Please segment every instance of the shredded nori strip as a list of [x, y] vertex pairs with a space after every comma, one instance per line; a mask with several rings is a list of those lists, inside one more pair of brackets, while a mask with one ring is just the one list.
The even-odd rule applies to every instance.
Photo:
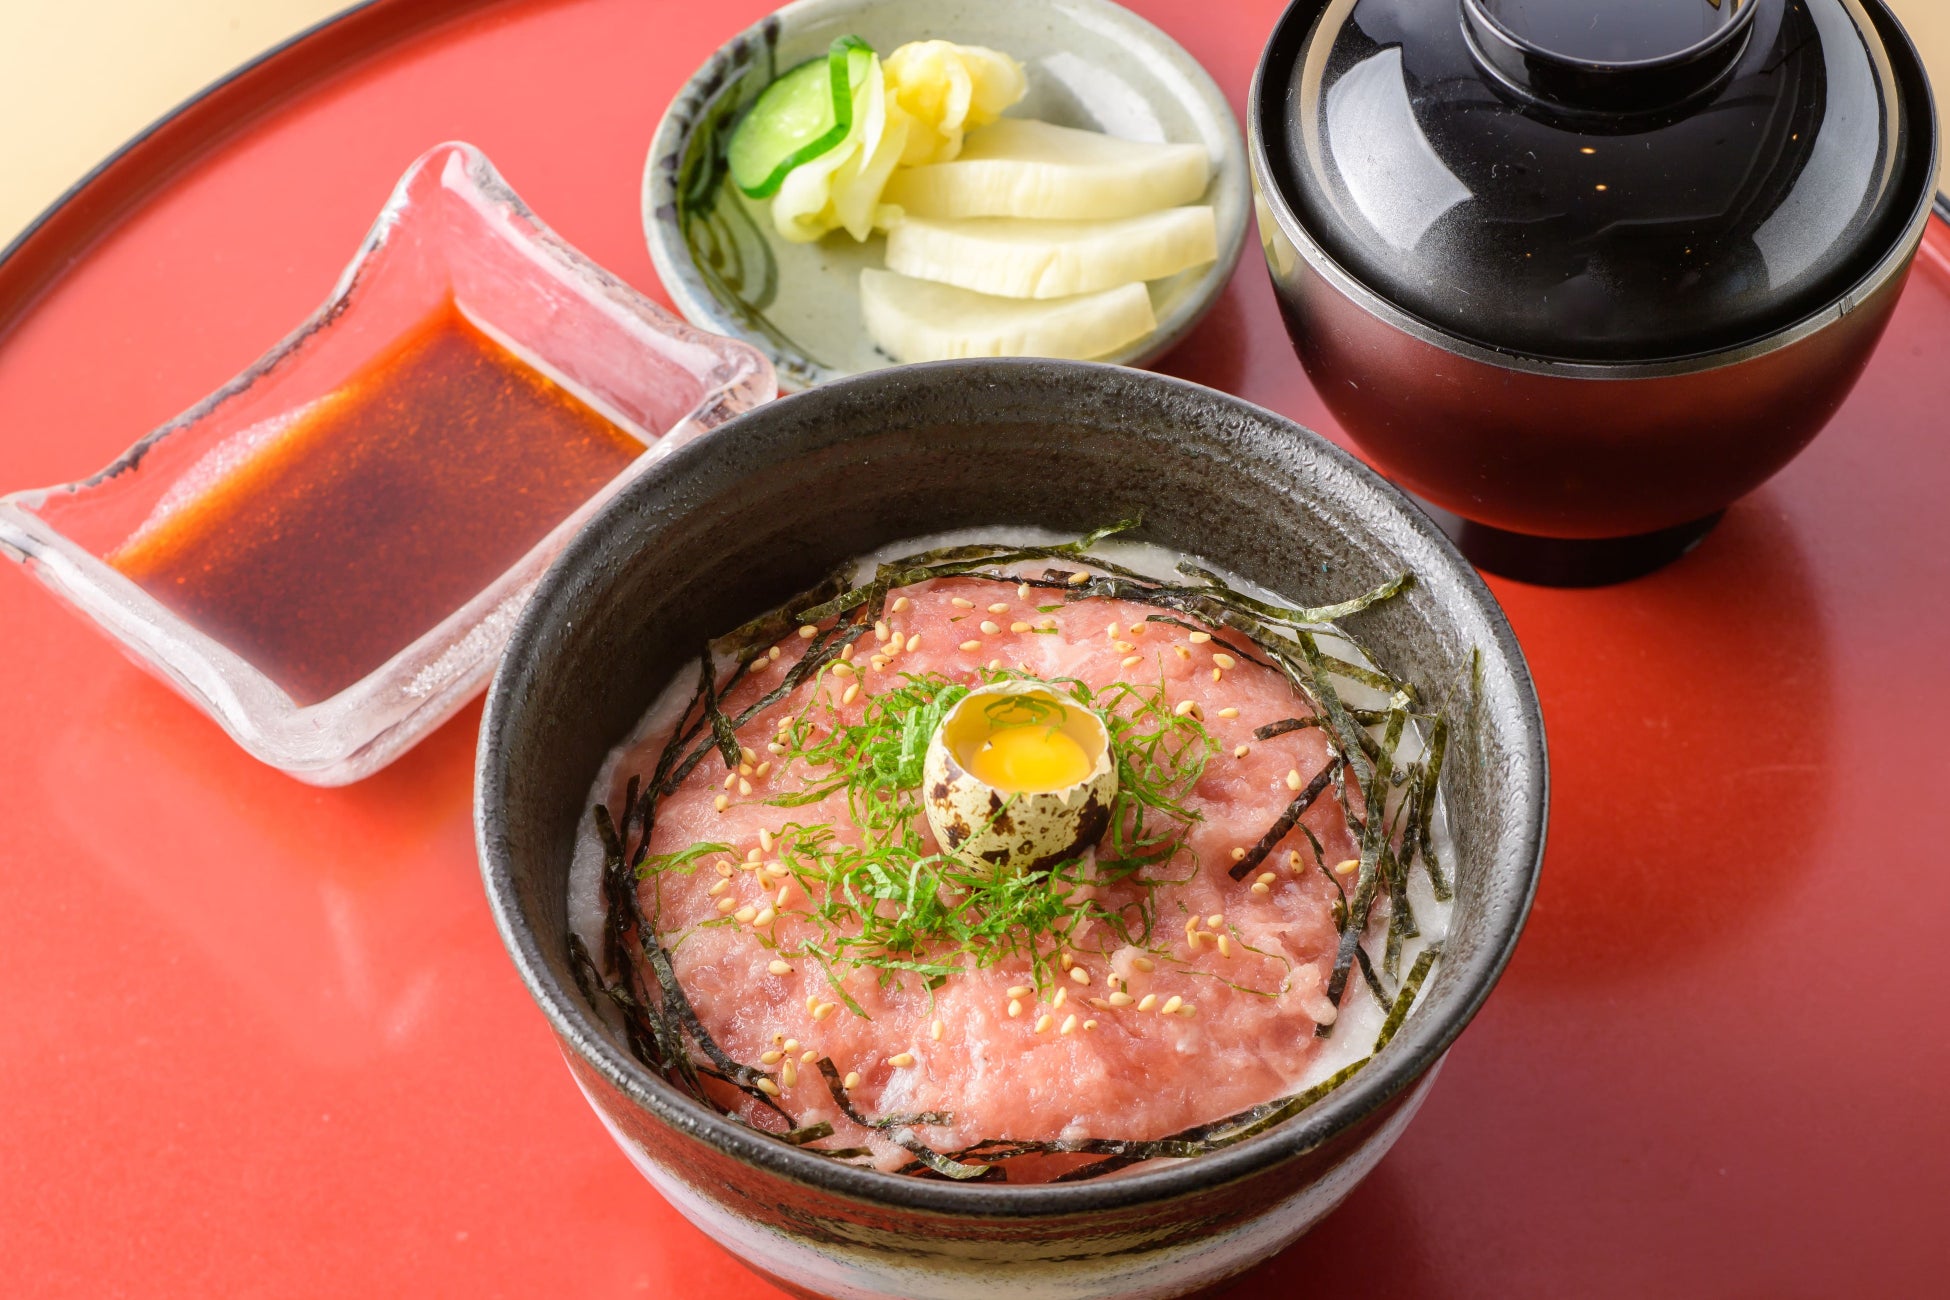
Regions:
[[[1237, 657], [1281, 672], [1320, 712], [1256, 729], [1259, 740], [1310, 726], [1328, 731], [1333, 756], [1231, 875], [1241, 880], [1297, 826], [1307, 836], [1317, 865], [1340, 893], [1335, 917], [1342, 934], [1327, 993], [1338, 1007], [1352, 968], [1389, 1012], [1373, 1050], [1378, 1053], [1401, 1027], [1440, 951], [1435, 944], [1422, 950], [1394, 998], [1389, 999], [1362, 943], [1377, 892], [1390, 898], [1387, 963], [1392, 967], [1402, 941], [1418, 934], [1406, 897], [1407, 872], [1419, 851], [1438, 899], [1451, 896], [1434, 853], [1431, 823], [1448, 729], [1446, 709], [1435, 716], [1423, 761], [1397, 770], [1392, 758], [1409, 721], [1428, 717], [1402, 707], [1418, 698], [1412, 686], [1320, 650], [1311, 632], [1388, 599], [1413, 581], [1406, 573], [1340, 604], [1293, 610], [1248, 597], [1194, 564], [1179, 566], [1204, 586], [1176, 587], [1088, 554], [1095, 543], [1137, 525], [1133, 518], [1059, 547], [978, 544], [941, 548], [880, 565], [871, 583], [849, 588], [847, 570], [708, 645], [700, 660], [700, 683], [647, 783], [631, 777], [619, 819], [599, 804], [592, 812], [604, 852], [605, 964], [623, 979], [611, 985], [579, 936], [568, 939], [572, 976], [592, 1006], [605, 999], [620, 1011], [631, 1052], [701, 1102], [735, 1119], [702, 1086], [707, 1077], [740, 1089], [785, 1120], [789, 1128], [769, 1135], [838, 1161], [870, 1157], [871, 1149], [814, 1147], [836, 1133], [829, 1121], [800, 1125], [757, 1083], [772, 1076], [730, 1058], [703, 1027], [639, 902], [635, 884], [650, 843], [658, 798], [674, 792], [712, 749], [734, 768], [741, 754], [735, 733], [863, 637], [893, 589], [937, 578], [964, 577], [1057, 591], [1065, 603], [1109, 596], [1200, 619], [1206, 628], [1167, 613], [1146, 618], [1196, 631], [1222, 627], [1244, 636], [1261, 656], [1214, 632], [1214, 644]], [[829, 1092], [848, 1120], [885, 1135], [916, 1158], [899, 1172], [964, 1181], [1006, 1181], [1005, 1161], [1029, 1154], [1099, 1156], [1053, 1181], [1083, 1181], [1157, 1158], [1189, 1158], [1245, 1141], [1324, 1098], [1372, 1060], [1372, 1053], [1306, 1090], [1158, 1139], [982, 1140], [955, 1152], [937, 1151], [915, 1135], [913, 1128], [951, 1123], [945, 1111], [868, 1117], [856, 1109], [831, 1059], [817, 1063]], [[777, 686], [732, 719], [718, 703], [772, 641], [832, 618]], [[1320, 842], [1299, 818], [1331, 787], [1362, 850], [1353, 899], [1326, 864]], [[1388, 710], [1349, 709], [1325, 678], [1331, 674], [1388, 692], [1396, 703]], [[1041, 578], [985, 571], [1034, 560], [1081, 560], [1096, 572], [1073, 582], [1078, 571], [1049, 568]], [[721, 654], [738, 661], [723, 684], [716, 682], [713, 662]], [[655, 977], [655, 998], [630, 950], [630, 938]], [[1350, 778], [1363, 795], [1364, 813], [1356, 815], [1344, 789]], [[1407, 789], [1392, 818], [1386, 809], [1391, 784]], [[711, 1065], [692, 1062], [685, 1038], [695, 1044]], [[1379, 742], [1366, 729], [1385, 726]]]
[[1240, 880], [1256, 869], [1292, 830], [1301, 817], [1330, 785], [1341, 760], [1330, 760], [1291, 802], [1281, 816], [1244, 857], [1229, 869], [1231, 879]]

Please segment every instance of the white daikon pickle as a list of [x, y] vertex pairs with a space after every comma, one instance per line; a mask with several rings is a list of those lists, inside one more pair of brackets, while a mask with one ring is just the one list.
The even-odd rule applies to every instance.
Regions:
[[943, 219], [908, 217], [888, 233], [887, 268], [908, 275], [1003, 297], [1046, 299], [1093, 292], [1132, 282], [1161, 279], [1216, 260], [1218, 253], [1215, 213], [1210, 206], [1187, 206], [1110, 221], [1046, 221], [1006, 218]]
[[1030, 356], [1085, 360], [1107, 355], [1153, 332], [1157, 325], [1146, 286], [1139, 282], [1066, 298], [1028, 299], [998, 297], [869, 267], [862, 270], [860, 290], [865, 324], [876, 345], [902, 364], [965, 357]]
[[883, 199], [915, 218], [1020, 217], [1059, 220], [1104, 220], [1122, 218], [1197, 201], [1205, 192], [1211, 177], [1211, 160], [1202, 145], [1139, 142], [1027, 119], [1006, 118], [968, 133], [959, 157], [951, 161], [898, 170], [888, 185]]

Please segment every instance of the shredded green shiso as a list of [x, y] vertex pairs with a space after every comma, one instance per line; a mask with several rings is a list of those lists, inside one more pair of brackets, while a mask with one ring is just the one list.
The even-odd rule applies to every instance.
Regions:
[[[1296, 827], [1310, 845], [1312, 863], [1338, 890], [1334, 919], [1341, 936], [1326, 994], [1338, 1006], [1353, 973], [1388, 1012], [1371, 1052], [1306, 1090], [1156, 1140], [988, 1140], [943, 1153], [914, 1131], [952, 1122], [945, 1112], [868, 1116], [858, 1110], [830, 1059], [817, 1065], [840, 1112], [912, 1154], [899, 1174], [1005, 1182], [1007, 1161], [1027, 1154], [1097, 1155], [1054, 1181], [1092, 1179], [1149, 1159], [1194, 1157], [1244, 1141], [1316, 1103], [1365, 1067], [1397, 1032], [1441, 952], [1431, 944], [1401, 973], [1402, 944], [1419, 933], [1407, 893], [1411, 868], [1421, 867], [1439, 901], [1453, 892], [1435, 850], [1432, 822], [1449, 730], [1448, 707], [1427, 708], [1414, 686], [1321, 650], [1318, 633], [1351, 640], [1331, 623], [1394, 597], [1411, 584], [1405, 573], [1349, 600], [1309, 609], [1261, 602], [1186, 562], [1184, 584], [1163, 583], [1090, 553], [1096, 543], [1136, 525], [1129, 520], [1060, 546], [961, 545], [882, 563], [869, 583], [852, 586], [849, 570], [703, 648], [698, 685], [648, 779], [632, 776], [619, 811], [600, 804], [591, 811], [603, 852], [604, 930], [600, 960], [572, 933], [570, 964], [584, 996], [616, 1008], [632, 1055], [705, 1106], [745, 1123], [704, 1086], [709, 1079], [734, 1087], [776, 1118], [771, 1136], [837, 1161], [869, 1159], [868, 1148], [815, 1146], [835, 1133], [830, 1123], [801, 1124], [780, 1105], [773, 1073], [729, 1058], [701, 1023], [675, 975], [669, 948], [643, 907], [638, 884], [694, 869], [729, 846], [701, 842], [675, 854], [649, 854], [659, 804], [714, 752], [731, 771], [743, 760], [738, 732], [835, 662], [871, 629], [895, 589], [934, 579], [963, 576], [1048, 592], [1044, 613], [1081, 600], [1111, 598], [1159, 608], [1149, 619], [1207, 633], [1235, 657], [1277, 668], [1315, 712], [1259, 727], [1261, 739], [1306, 726], [1326, 731], [1331, 759], [1229, 874], [1242, 880]], [[817, 935], [790, 948], [824, 967], [840, 1002], [864, 1015], [840, 987], [835, 968], [869, 966], [885, 980], [922, 979], [931, 988], [961, 970], [1026, 955], [1042, 984], [1068, 938], [1101, 924], [1121, 943], [1147, 947], [1155, 919], [1144, 889], [1136, 906], [1112, 911], [1081, 885], [1119, 880], [1157, 885], [1196, 815], [1183, 803], [1217, 745], [1198, 718], [1167, 707], [1162, 683], [1092, 689], [1068, 678], [1048, 683], [1106, 719], [1121, 780], [1117, 803], [1088, 880], [1080, 860], [1028, 875], [927, 852], [918, 828], [922, 760], [936, 724], [968, 688], [936, 674], [903, 674], [899, 685], [872, 696], [860, 723], [838, 727], [809, 701], [774, 737], [782, 762], [801, 762], [826, 774], [805, 791], [768, 800], [776, 806], [806, 806], [843, 791], [865, 844], [842, 844], [829, 824], [789, 822], [774, 838], [774, 858], [804, 886]], [[805, 654], [771, 690], [733, 717], [719, 704], [769, 645], [799, 628], [813, 629]], [[1361, 851], [1350, 894], [1300, 816], [1321, 798], [1332, 797]], [[1342, 678], [1387, 694], [1385, 710], [1349, 709], [1332, 679]], [[1379, 898], [1390, 903], [1380, 972], [1362, 942]], [[1397, 750], [1412, 724], [1425, 739], [1419, 759], [1397, 764]], [[1006, 571], [1037, 560], [1050, 562], [1039, 578]], [[987, 681], [1027, 676], [991, 669]], [[737, 665], [719, 680], [721, 657]]]

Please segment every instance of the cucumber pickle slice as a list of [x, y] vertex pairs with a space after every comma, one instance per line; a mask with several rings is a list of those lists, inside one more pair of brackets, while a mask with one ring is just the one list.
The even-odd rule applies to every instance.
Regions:
[[809, 60], [790, 69], [765, 88], [734, 129], [726, 149], [731, 178], [746, 195], [759, 200], [776, 194], [788, 172], [837, 146], [847, 137], [853, 122], [853, 90], [866, 79], [875, 51], [856, 36], [843, 36], [833, 40], [826, 57]]

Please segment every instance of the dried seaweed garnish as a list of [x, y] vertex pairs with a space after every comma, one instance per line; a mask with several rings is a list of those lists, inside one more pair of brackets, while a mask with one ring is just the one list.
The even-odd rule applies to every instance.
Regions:
[[1236, 657], [1266, 668], [1274, 668], [1273, 664], [1222, 636], [1210, 633], [1207, 629], [1181, 618], [1169, 615], [1148, 615], [1145, 622], [1167, 624], [1192, 632], [1211, 637], [1214, 646], [1230, 653]]
[[1377, 1037], [1375, 1049], [1377, 1053], [1390, 1042], [1406, 1018], [1434, 963], [1441, 954], [1440, 945], [1430, 944], [1418, 956], [1402, 986]]
[[[1180, 569], [1204, 585], [1176, 587], [1088, 554], [1093, 543], [1135, 525], [1134, 519], [1057, 547], [980, 544], [943, 548], [883, 564], [867, 584], [848, 588], [846, 572], [714, 642], [702, 659], [699, 691], [681, 716], [648, 784], [632, 778], [620, 819], [598, 807], [595, 820], [604, 846], [605, 960], [621, 982], [605, 984], [602, 967], [578, 937], [570, 940], [571, 971], [585, 998], [606, 999], [621, 1012], [631, 1052], [705, 1104], [745, 1123], [703, 1088], [705, 1078], [738, 1087], [787, 1122], [784, 1132], [756, 1129], [836, 1161], [868, 1158], [870, 1149], [813, 1146], [835, 1134], [830, 1121], [800, 1125], [757, 1084], [770, 1075], [732, 1059], [711, 1039], [675, 978], [669, 955], [642, 914], [635, 886], [654, 829], [656, 801], [677, 788], [708, 751], [737, 764], [736, 730], [780, 701], [860, 639], [895, 588], [939, 578], [962, 577], [1049, 590], [1064, 603], [1109, 596], [1173, 612], [1147, 618], [1193, 630], [1228, 629], [1259, 650], [1259, 655], [1214, 630], [1213, 642], [1238, 658], [1278, 670], [1318, 710], [1314, 718], [1281, 720], [1255, 732], [1262, 739], [1307, 726], [1327, 730], [1333, 758], [1234, 875], [1241, 879], [1296, 827], [1307, 836], [1317, 865], [1340, 893], [1335, 915], [1342, 935], [1328, 989], [1337, 1006], [1352, 968], [1389, 1012], [1374, 1050], [1378, 1052], [1400, 1027], [1438, 955], [1435, 945], [1423, 950], [1392, 1000], [1387, 995], [1362, 942], [1377, 895], [1389, 898], [1389, 959], [1415, 931], [1406, 893], [1407, 872], [1420, 852], [1439, 899], [1450, 895], [1433, 852], [1432, 817], [1449, 723], [1446, 708], [1434, 714], [1423, 760], [1398, 769], [1393, 758], [1409, 723], [1431, 721], [1431, 715], [1410, 710], [1418, 696], [1411, 685], [1322, 650], [1311, 633], [1400, 592], [1412, 581], [1405, 573], [1348, 602], [1294, 609], [1249, 598], [1193, 564]], [[1030, 1154], [1097, 1156], [1097, 1160], [1056, 1178], [1063, 1182], [1099, 1177], [1147, 1160], [1202, 1155], [1257, 1135], [1326, 1096], [1370, 1062], [1370, 1054], [1307, 1090], [1154, 1141], [985, 1139], [958, 1151], [940, 1152], [919, 1138], [914, 1128], [950, 1122], [943, 1112], [868, 1118], [854, 1106], [830, 1059], [819, 1063], [829, 1091], [847, 1118], [886, 1137], [916, 1157], [902, 1172], [953, 1179], [1005, 1181], [1004, 1162]], [[829, 619], [779, 685], [733, 719], [717, 703], [753, 663], [759, 646]], [[1362, 850], [1353, 898], [1327, 866], [1319, 840], [1298, 818], [1330, 788]], [[1390, 694], [1388, 710], [1348, 708], [1328, 680], [1331, 675]], [[1046, 569], [1041, 578], [993, 571], [1037, 559], [1082, 561], [1088, 570]], [[719, 654], [738, 661], [726, 682], [715, 682], [712, 664]], [[655, 976], [654, 988], [641, 983], [632, 947]], [[1362, 813], [1349, 801], [1349, 784], [1360, 792]], [[686, 1038], [706, 1061], [692, 1063]]]
[[1334, 778], [1334, 772], [1341, 760], [1330, 760], [1296, 796], [1273, 825], [1229, 872], [1232, 879], [1241, 881], [1248, 874], [1256, 870], [1265, 859], [1292, 830], [1301, 817], [1326, 790]]

